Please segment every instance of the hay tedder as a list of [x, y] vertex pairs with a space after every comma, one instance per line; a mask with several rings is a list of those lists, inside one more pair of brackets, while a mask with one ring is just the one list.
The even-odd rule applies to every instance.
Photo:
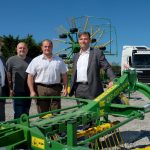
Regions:
[[[150, 103], [143, 106], [137, 106], [127, 105], [127, 103], [122, 104], [122, 100], [118, 101], [122, 94], [134, 91], [142, 92], [141, 93], [150, 100], [150, 87], [144, 84], [137, 82], [137, 79], [135, 70], [126, 70], [121, 77], [114, 79], [114, 85], [103, 93], [93, 100], [73, 98], [69, 97], [61, 97], [61, 100], [68, 101], [69, 105], [65, 104], [65, 106], [58, 110], [55, 110], [39, 114], [28, 116], [24, 114], [19, 118], [14, 120], [10, 120], [5, 122], [0, 122], [0, 150], [14, 150], [18, 149], [37, 150], [84, 150], [93, 149], [97, 150], [102, 149], [125, 149], [126, 147], [123, 139], [119, 130], [119, 128], [135, 119], [144, 119], [145, 113], [150, 112]], [[56, 43], [60, 43], [64, 44], [63, 49], [55, 54], [60, 54], [66, 52], [70, 49], [69, 53], [66, 53], [67, 58], [65, 55], [61, 55], [66, 61], [71, 59], [73, 54], [79, 51], [79, 47], [77, 34], [81, 31], [90, 31], [92, 40], [91, 46], [104, 50], [107, 45], [107, 51], [103, 51], [107, 55], [117, 55], [117, 51], [112, 50], [117, 48], [115, 46], [114, 49], [112, 45], [116, 40], [112, 38], [113, 27], [111, 24], [110, 20], [103, 18], [97, 18], [98, 21], [103, 21], [100, 23], [92, 21], [93, 17], [80, 17], [71, 19], [70, 27], [71, 27], [69, 31], [61, 26], [61, 35], [58, 37], [62, 39], [55, 39]], [[4, 97], [7, 99], [14, 98], [12, 97]], [[38, 97], [33, 97], [33, 99], [37, 99], [41, 97]], [[47, 99], [52, 97], [42, 97]], [[32, 97], [23, 97], [27, 99]], [[70, 60], [68, 64], [71, 64]], [[52, 98], [58, 98], [57, 96]], [[112, 121], [112, 117], [114, 117]]]
[[[62, 99], [69, 99], [69, 101], [74, 100], [79, 102], [78, 104], [71, 106], [65, 107], [61, 109], [30, 116], [23, 115], [18, 119], [0, 123], [0, 148], [8, 150], [21, 149], [46, 150], [64, 150], [105, 149], [113, 149], [113, 147], [116, 149], [121, 149], [125, 147], [122, 137], [119, 131], [119, 127], [120, 127], [135, 119], [144, 119], [144, 114], [150, 112], [150, 105], [148, 104], [142, 107], [138, 106], [134, 106], [122, 104], [116, 104], [115, 100], [120, 94], [125, 91], [138, 91], [145, 95], [150, 100], [150, 87], [144, 84], [137, 82], [136, 74], [135, 70], [126, 70], [123, 75], [119, 78], [114, 78], [114, 85], [103, 93], [93, 100], [78, 99], [72, 98], [62, 97]], [[125, 118], [121, 121], [115, 120], [111, 122], [110, 116]]]

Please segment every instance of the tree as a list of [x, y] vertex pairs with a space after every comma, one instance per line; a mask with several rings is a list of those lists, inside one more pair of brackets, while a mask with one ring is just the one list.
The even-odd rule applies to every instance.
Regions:
[[25, 42], [28, 46], [28, 56], [32, 58], [33, 58], [38, 55], [40, 54], [40, 44], [37, 44], [33, 38], [32, 35], [27, 35], [27, 37], [20, 39], [19, 36], [15, 37], [14, 37], [11, 35], [5, 36], [5, 35], [1, 37], [0, 38], [2, 42], [3, 40], [2, 50], [1, 48], [2, 53], [6, 60], [10, 57], [16, 54], [16, 47], [19, 42]]
[[11, 35], [5, 36], [5, 35], [1, 38], [3, 39], [3, 43], [4, 43], [1, 50], [3, 55], [5, 58], [6, 59], [7, 59], [11, 56], [16, 54], [16, 49], [15, 51], [16, 45], [19, 43], [20, 39], [19, 41], [19, 36], [16, 37], [16, 38]]
[[33, 38], [33, 36], [31, 35], [27, 35], [27, 37], [21, 40], [24, 42], [28, 45], [28, 51], [29, 49], [28, 54], [28, 56], [32, 58], [33, 58], [40, 54], [41, 53], [40, 44], [37, 44]]

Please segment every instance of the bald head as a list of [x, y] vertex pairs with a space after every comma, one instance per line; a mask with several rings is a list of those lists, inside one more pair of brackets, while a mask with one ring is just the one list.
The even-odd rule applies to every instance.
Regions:
[[53, 44], [51, 40], [46, 40], [48, 39], [44, 40], [43, 39], [41, 48], [43, 53], [47, 58], [51, 58], [52, 56], [52, 54]]
[[28, 48], [26, 43], [25, 42], [22, 42], [18, 43], [16, 50], [17, 51], [17, 55], [23, 58], [26, 58], [26, 56], [28, 52]]

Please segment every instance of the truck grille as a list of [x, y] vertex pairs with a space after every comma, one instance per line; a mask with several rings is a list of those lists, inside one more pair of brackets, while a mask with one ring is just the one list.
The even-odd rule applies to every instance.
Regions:
[[145, 83], [149, 83], [150, 85], [150, 70], [142, 70], [141, 72], [137, 72], [138, 81], [141, 82]]

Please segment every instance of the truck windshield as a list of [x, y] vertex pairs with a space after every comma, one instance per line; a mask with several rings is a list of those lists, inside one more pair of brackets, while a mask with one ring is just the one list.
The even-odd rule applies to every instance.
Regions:
[[133, 56], [132, 63], [133, 67], [145, 67], [149, 66], [150, 68], [150, 54], [137, 54], [139, 55], [135, 54]]

